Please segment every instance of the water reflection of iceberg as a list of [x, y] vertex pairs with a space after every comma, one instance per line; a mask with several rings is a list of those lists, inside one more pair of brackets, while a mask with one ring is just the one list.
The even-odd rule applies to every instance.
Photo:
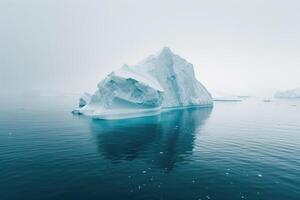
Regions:
[[176, 162], [184, 161], [185, 157], [192, 153], [193, 148], [196, 135], [201, 132], [200, 128], [204, 125], [206, 120], [210, 115], [212, 108], [189, 108], [191, 109], [176, 110], [163, 113], [159, 116], [141, 118], [115, 121], [105, 121], [93, 120], [90, 125], [91, 130], [96, 139], [99, 152], [103, 157], [114, 161], [119, 160], [127, 160], [142, 159], [151, 162], [157, 167], [171, 170]]

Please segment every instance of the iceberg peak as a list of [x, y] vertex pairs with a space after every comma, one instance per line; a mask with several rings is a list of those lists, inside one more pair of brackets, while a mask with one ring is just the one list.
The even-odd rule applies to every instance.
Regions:
[[168, 66], [173, 65], [173, 57], [175, 56], [171, 50], [167, 47], [165, 47], [159, 52], [158, 56], [157, 56], [160, 61], [164, 63]]
[[169, 47], [165, 46], [166, 47], [163, 47], [159, 53], [159, 55], [173, 55], [173, 53]]

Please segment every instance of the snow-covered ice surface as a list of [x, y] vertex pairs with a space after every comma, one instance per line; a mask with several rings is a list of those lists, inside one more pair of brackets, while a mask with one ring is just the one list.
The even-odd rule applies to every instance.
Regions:
[[101, 119], [117, 119], [139, 117], [159, 114], [163, 110], [174, 109], [195, 106], [204, 106], [202, 107], [212, 106], [213, 102], [210, 94], [207, 90], [196, 78], [194, 72], [193, 65], [172, 52], [169, 48], [165, 47], [158, 54], [150, 56], [136, 65], [132, 66], [125, 65], [121, 68], [111, 73], [103, 80], [98, 85], [98, 89], [91, 98], [90, 102], [81, 108], [76, 108], [73, 113], [86, 115]]
[[277, 98], [293, 99], [300, 98], [300, 88], [298, 88], [296, 89], [283, 91], [279, 91], [275, 93], [274, 97]]

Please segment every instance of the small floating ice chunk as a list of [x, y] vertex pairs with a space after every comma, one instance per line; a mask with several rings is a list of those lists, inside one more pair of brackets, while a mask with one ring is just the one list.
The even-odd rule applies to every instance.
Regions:
[[163, 154], [165, 152], [160, 152], [160, 154]]
[[82, 113], [81, 114], [79, 108], [77, 108], [73, 110], [72, 113], [77, 115], [81, 115]]
[[239, 102], [243, 100], [243, 99], [238, 96], [230, 94], [220, 92], [216, 92], [218, 93], [213, 94], [213, 101], [218, 101], [233, 102]]
[[258, 177], [262, 177], [262, 174], [258, 174]]

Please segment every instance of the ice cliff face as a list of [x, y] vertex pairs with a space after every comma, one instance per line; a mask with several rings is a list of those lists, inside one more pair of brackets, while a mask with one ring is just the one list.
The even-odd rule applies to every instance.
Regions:
[[298, 88], [296, 89], [284, 91], [280, 91], [276, 92], [275, 96], [274, 94], [275, 98], [285, 98], [289, 99], [300, 98], [300, 88]]
[[124, 65], [122, 68], [111, 73], [103, 80], [98, 85], [98, 89], [92, 97], [89, 103], [82, 108], [78, 108], [73, 111], [75, 113], [89, 115], [95, 118], [106, 119], [114, 119], [135, 117], [159, 114], [161, 109], [194, 106], [212, 106], [212, 97], [203, 85], [196, 79], [194, 74], [193, 65], [176, 55], [172, 53], [170, 49], [165, 47], [156, 55], [150, 56], [143, 61], [133, 66]]

